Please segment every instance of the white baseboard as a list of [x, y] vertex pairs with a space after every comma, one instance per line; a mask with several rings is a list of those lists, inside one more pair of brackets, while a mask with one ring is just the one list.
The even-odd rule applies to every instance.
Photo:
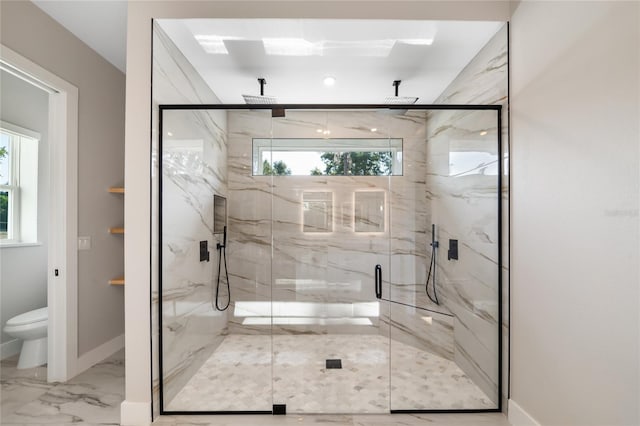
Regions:
[[147, 402], [131, 402], [126, 400], [121, 403], [121, 415], [120, 424], [124, 426], [146, 426], [151, 424], [151, 404]]
[[0, 345], [0, 359], [3, 360], [10, 357], [20, 353], [22, 341], [19, 339], [14, 339], [1, 344]]
[[508, 420], [511, 425], [516, 426], [541, 426], [541, 424], [537, 421], [528, 413], [524, 409], [511, 399], [509, 399], [508, 410]]
[[123, 333], [121, 335], [103, 344], [80, 356], [77, 361], [75, 374], [79, 374], [84, 371], [105, 359], [124, 347], [125, 339]]

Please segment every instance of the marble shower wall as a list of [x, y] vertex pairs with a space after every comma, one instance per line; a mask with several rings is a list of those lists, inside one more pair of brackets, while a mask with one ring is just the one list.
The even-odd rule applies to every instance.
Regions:
[[[165, 111], [163, 123], [164, 131], [162, 153], [162, 218], [162, 289], [164, 394], [167, 402], [173, 397], [209, 357], [213, 351], [221, 342], [227, 326], [226, 313], [217, 310], [212, 299], [213, 288], [216, 278], [217, 256], [216, 245], [220, 236], [213, 236], [213, 193], [227, 197], [227, 178], [226, 111]], [[208, 241], [210, 261], [199, 261], [199, 241]]]
[[[453, 324], [450, 316], [433, 314], [434, 321], [429, 325], [420, 317], [425, 313], [420, 309], [395, 306], [390, 320], [387, 304], [377, 305], [374, 288], [374, 266], [379, 263], [383, 268], [383, 297], [422, 307], [429, 307], [424, 291], [426, 275], [426, 228], [429, 221], [428, 200], [424, 198], [426, 154], [425, 131], [426, 112], [422, 111], [393, 114], [374, 111], [289, 111], [285, 118], [272, 119], [269, 112], [229, 111], [229, 266], [233, 293], [228, 332], [242, 334], [285, 334], [310, 333], [383, 334], [449, 359], [453, 358]], [[252, 176], [252, 138], [318, 138], [318, 129], [330, 129], [332, 138], [403, 138], [403, 176]], [[329, 228], [319, 232], [304, 221], [304, 206], [311, 208], [314, 199], [321, 199], [321, 205], [328, 206]], [[384, 210], [369, 230], [370, 223], [359, 228], [370, 232], [355, 232], [355, 222], [361, 224], [367, 201], [380, 197]], [[278, 319], [307, 314], [309, 321], [291, 321]], [[272, 308], [276, 324], [271, 328], [268, 319]], [[373, 233], [381, 220], [382, 228]]]
[[[498, 333], [503, 332], [503, 402], [506, 397], [508, 378], [507, 364], [508, 304], [508, 175], [507, 68], [507, 26], [505, 25], [478, 54], [435, 102], [439, 104], [503, 104], [503, 129], [497, 129], [497, 113], [493, 111], [432, 111], [427, 120], [428, 145], [427, 182], [429, 199], [440, 245], [438, 261], [438, 291], [445, 307], [455, 315], [454, 328], [455, 362], [497, 405], [498, 401]], [[498, 271], [498, 202], [503, 203], [503, 269]], [[448, 239], [459, 239], [459, 260], [447, 260]], [[503, 185], [498, 194], [497, 164], [501, 156], [505, 159]], [[499, 274], [503, 274], [503, 307], [498, 306]], [[497, 131], [502, 131], [503, 153], [497, 153]], [[498, 324], [498, 309], [503, 309], [503, 325]]]
[[[228, 158], [228, 233], [227, 248], [231, 298], [229, 310], [229, 333], [234, 334], [261, 334], [270, 335], [270, 321], [266, 324], [243, 324], [245, 316], [240, 310], [247, 310], [249, 316], [254, 316], [264, 321], [271, 316], [272, 309], [271, 302], [271, 198], [272, 186], [270, 177], [252, 178], [252, 138], [269, 136], [271, 132], [271, 111], [231, 111], [227, 112], [229, 141]], [[271, 348], [267, 347], [264, 352], [271, 353]]]
[[[221, 341], [227, 325], [227, 314], [216, 310], [211, 304], [216, 259], [215, 240], [213, 233], [213, 194], [227, 196], [227, 158], [226, 111], [164, 111], [163, 124], [162, 176], [163, 182], [162, 206], [163, 212], [162, 253], [163, 319], [163, 358], [165, 403], [169, 401], [196, 372]], [[152, 365], [154, 417], [158, 415], [159, 404], [158, 321], [160, 310], [158, 303], [159, 215], [158, 142], [159, 104], [182, 104], [219, 103], [217, 98], [195, 70], [164, 32], [156, 20], [153, 27], [153, 72], [152, 169]], [[208, 240], [211, 262], [199, 262], [199, 242], [203, 240]]]

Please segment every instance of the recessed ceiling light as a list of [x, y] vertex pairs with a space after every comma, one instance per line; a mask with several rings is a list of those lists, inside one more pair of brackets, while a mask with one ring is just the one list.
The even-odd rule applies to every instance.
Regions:
[[324, 85], [329, 87], [334, 85], [336, 81], [335, 77], [331, 76], [326, 76], [323, 80]]
[[173, 137], [173, 133], [171, 132], [167, 132], [167, 135], [171, 137], [172, 135]]
[[488, 134], [488, 132], [486, 131], [481, 131], [480, 134], [482, 136], [484, 136]]
[[371, 128], [371, 130], [370, 128], [371, 132], [376, 132], [377, 130], [377, 128]]
[[318, 133], [322, 133], [323, 131], [323, 129], [317, 129], [316, 132]]

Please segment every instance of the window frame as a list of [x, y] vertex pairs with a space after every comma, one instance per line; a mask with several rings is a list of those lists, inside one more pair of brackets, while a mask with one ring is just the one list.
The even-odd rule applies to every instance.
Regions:
[[[9, 175], [8, 184], [0, 184], [0, 192], [8, 192], [7, 237], [0, 239], [0, 246], [35, 243], [37, 239], [25, 241], [22, 227], [24, 224], [22, 218], [23, 214], [22, 207], [23, 202], [22, 197], [22, 186], [21, 177], [24, 170], [21, 169], [23, 162], [29, 159], [23, 158], [22, 151], [23, 145], [27, 143], [34, 143], [38, 148], [41, 138], [39, 133], [4, 121], [0, 121], [0, 133], [9, 136], [9, 152], [7, 157], [9, 164]], [[38, 160], [36, 148], [35, 157], [29, 161], [35, 161], [35, 179], [37, 183], [38, 175], [37, 165]], [[36, 221], [33, 225], [37, 227], [37, 194], [36, 197]]]
[[[262, 161], [264, 152], [392, 152], [391, 174], [386, 175], [369, 175], [382, 177], [391, 176], [403, 176], [403, 148], [404, 142], [403, 138], [390, 138], [386, 137], [378, 138], [370, 138], [252, 138], [252, 176], [267, 176], [262, 173]], [[293, 174], [289, 176], [312, 176], [310, 175], [297, 175]], [[334, 176], [354, 176], [348, 175], [330, 175]], [[367, 141], [370, 144], [362, 144]]]

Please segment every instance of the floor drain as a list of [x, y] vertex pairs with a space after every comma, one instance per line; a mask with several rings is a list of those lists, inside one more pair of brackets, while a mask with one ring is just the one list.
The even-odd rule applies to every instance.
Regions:
[[327, 359], [326, 362], [326, 368], [329, 369], [341, 369], [342, 367], [341, 359]]

